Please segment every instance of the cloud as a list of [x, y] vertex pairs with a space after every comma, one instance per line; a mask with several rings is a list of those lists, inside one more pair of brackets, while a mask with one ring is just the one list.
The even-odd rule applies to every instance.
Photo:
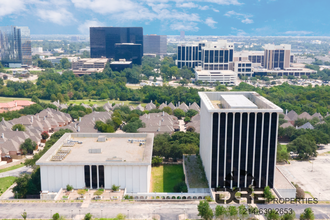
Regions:
[[208, 10], [209, 8], [209, 6], [199, 6], [199, 9], [202, 10]]
[[306, 35], [311, 34], [314, 32], [308, 31], [286, 31], [285, 34], [290, 35]]
[[197, 31], [200, 29], [197, 27], [197, 23], [193, 22], [175, 22], [177, 23], [172, 23], [170, 26], [171, 29], [173, 30], [177, 30], [182, 31], [180, 30], [189, 31]]
[[128, 11], [132, 11], [140, 9], [142, 6], [134, 1], [128, 0], [110, 0], [112, 1], [106, 0], [71, 0], [74, 5], [76, 8], [89, 9], [95, 12], [95, 13], [102, 14], [122, 13]]
[[205, 20], [205, 24], [206, 24], [210, 27], [214, 29], [216, 28], [215, 25], [216, 24], [219, 22], [214, 21], [213, 18], [209, 17]]
[[61, 9], [53, 10], [37, 9], [36, 14], [44, 21], [48, 21], [56, 24], [63, 25], [68, 25], [71, 23], [69, 22], [75, 21], [75, 20], [72, 14], [65, 9], [63, 8]]
[[236, 0], [206, 0], [203, 2], [215, 3], [221, 5], [241, 5], [244, 3], [241, 3]]
[[180, 3], [182, 4], [178, 3], [177, 2], [176, 7], [183, 8], [196, 8], [200, 6], [192, 2], [187, 2], [185, 3]]
[[26, 6], [25, 7], [25, 2], [22, 0], [13, 0], [7, 1], [9, 0], [3, 0], [5, 1], [1, 1], [0, 13], [0, 17], [7, 16], [7, 15], [16, 14], [20, 13], [20, 12], [25, 10]]
[[78, 31], [83, 34], [89, 34], [89, 28], [92, 27], [99, 27], [106, 26], [106, 24], [97, 20], [86, 20], [84, 23], [79, 25], [78, 27]]
[[219, 10], [215, 9], [212, 10], [215, 12], [219, 12]]
[[224, 16], [231, 17], [233, 16], [234, 17], [240, 20], [241, 20], [242, 23], [249, 24], [253, 23], [253, 20], [249, 18], [253, 17], [253, 15], [244, 14], [235, 12], [236, 11], [229, 11], [225, 14], [224, 15]]
[[244, 31], [242, 29], [238, 29], [233, 27], [231, 27], [232, 33], [233, 31], [236, 35], [237, 36], [247, 36], [248, 34]]

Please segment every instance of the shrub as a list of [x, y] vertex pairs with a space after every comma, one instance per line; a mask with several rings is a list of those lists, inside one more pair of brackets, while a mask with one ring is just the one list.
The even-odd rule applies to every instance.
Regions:
[[111, 189], [114, 191], [118, 191], [120, 187], [121, 186], [115, 186], [117, 185], [113, 184]]
[[60, 216], [58, 213], [56, 213], [52, 216], [52, 220], [59, 220]]
[[17, 131], [25, 131], [25, 126], [21, 124], [15, 124], [12, 128], [13, 131], [19, 130]]
[[305, 193], [303, 189], [298, 186], [296, 189], [296, 198], [299, 199], [304, 199], [305, 197]]
[[182, 110], [178, 108], [174, 110], [173, 113], [178, 119], [180, 119], [185, 116], [185, 112]]
[[211, 202], [212, 202], [212, 198], [209, 196], [207, 196], [205, 197], [206, 201]]
[[91, 215], [93, 214], [88, 213], [84, 216], [84, 220], [91, 220], [93, 216]]
[[127, 217], [123, 214], [119, 213], [116, 217], [116, 219], [121, 220], [123, 220]]
[[105, 189], [98, 189], [95, 193], [94, 191], [94, 195], [98, 195], [99, 196], [103, 194], [104, 190]]
[[154, 156], [152, 159], [152, 166], [158, 166], [163, 162], [163, 158], [159, 156]]
[[191, 118], [187, 116], [184, 118], [184, 122], [188, 123], [189, 122], [191, 121]]
[[23, 212], [21, 215], [24, 220], [27, 218], [27, 212]]
[[80, 195], [84, 195], [87, 191], [84, 189], [80, 189], [76, 192]]
[[188, 126], [186, 130], [186, 131], [191, 132], [195, 132], [195, 128], [191, 126]]
[[315, 218], [313, 210], [310, 208], [306, 208], [305, 210], [304, 208], [304, 212], [300, 215], [300, 220], [314, 220]]
[[68, 184], [67, 183], [66, 190], [69, 191], [73, 190], [73, 186], [72, 186]]

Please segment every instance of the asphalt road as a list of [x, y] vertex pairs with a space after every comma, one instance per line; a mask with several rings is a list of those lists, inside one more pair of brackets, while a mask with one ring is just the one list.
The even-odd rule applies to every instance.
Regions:
[[[25, 210], [28, 214], [28, 218], [50, 218], [51, 214], [58, 213], [67, 218], [75, 217], [77, 215], [83, 215], [90, 212], [95, 218], [106, 217], [113, 218], [119, 213], [126, 214], [129, 218], [150, 219], [153, 213], [160, 215], [161, 219], [171, 220], [178, 219], [178, 215], [186, 213], [189, 217], [194, 219], [198, 218], [197, 206], [198, 202], [176, 203], [170, 203], [166, 202], [160, 203], [131, 202], [133, 203], [92, 203], [86, 208], [81, 208], [81, 203], [0, 203], [0, 218], [21, 218], [20, 214]], [[315, 214], [316, 219], [330, 219], [330, 205], [272, 205], [259, 205], [258, 208], [292, 208], [297, 213], [297, 219], [306, 207], [312, 207]], [[217, 204], [211, 204], [211, 208], [214, 209]]]
[[13, 176], [18, 176], [22, 173], [30, 172], [33, 170], [29, 167], [25, 167], [26, 166], [13, 170], [1, 173], [0, 174], [0, 178], [4, 177]]

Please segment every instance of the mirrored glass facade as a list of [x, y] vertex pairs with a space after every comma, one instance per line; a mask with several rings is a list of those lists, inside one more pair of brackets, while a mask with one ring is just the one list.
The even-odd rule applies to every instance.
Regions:
[[126, 59], [126, 61], [132, 61], [132, 64], [141, 65], [142, 61], [141, 50], [141, 44], [132, 44], [124, 43], [122, 44], [115, 44], [115, 60], [124, 59]]
[[23, 65], [32, 65], [31, 44], [30, 35], [30, 31], [28, 27], [5, 26], [6, 27], [0, 27], [0, 62], [6, 66], [9, 66], [9, 64], [15, 64], [19, 63]]
[[160, 55], [166, 55], [167, 53], [167, 36], [165, 35], [144, 35], [143, 38], [144, 43], [143, 46], [143, 51], [144, 53], [148, 53]]
[[130, 43], [139, 44], [141, 48], [140, 51], [140, 56], [142, 59], [143, 53], [143, 27], [90, 27], [90, 38], [91, 58], [98, 58], [102, 57], [111, 58], [115, 59], [115, 43]]

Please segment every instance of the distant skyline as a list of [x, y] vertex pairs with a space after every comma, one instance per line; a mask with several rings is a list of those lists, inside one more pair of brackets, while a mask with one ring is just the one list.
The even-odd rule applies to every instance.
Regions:
[[330, 26], [328, 22], [328, 9], [330, 5], [330, 1], [326, 0], [310, 1], [290, 0], [177, 0], [69, 0], [0, 0], [0, 26], [6, 26], [10, 25], [17, 26], [29, 26], [32, 35], [67, 34], [89, 34], [89, 26], [136, 26], [143, 27], [145, 34], [179, 35], [182, 29], [187, 35], [241, 36], [330, 36]]

